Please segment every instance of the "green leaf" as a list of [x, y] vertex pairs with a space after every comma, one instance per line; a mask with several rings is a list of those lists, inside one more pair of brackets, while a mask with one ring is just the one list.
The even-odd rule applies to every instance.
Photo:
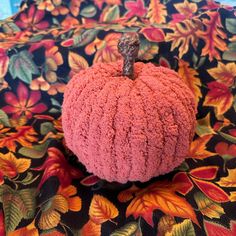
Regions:
[[20, 31], [20, 29], [15, 23], [11, 22], [6, 22], [8, 23], [3, 24], [2, 28], [4, 33], [9, 34], [15, 33]]
[[167, 236], [194, 236], [196, 235], [194, 229], [193, 225], [191, 221], [192, 220], [186, 219], [184, 221], [178, 224], [175, 224], [172, 229], [171, 232], [168, 232], [164, 235]]
[[132, 222], [128, 223], [122, 227], [116, 230], [112, 233], [111, 234], [110, 236], [133, 236], [136, 232], [138, 229], [138, 223], [136, 222]]
[[11, 126], [9, 120], [8, 116], [7, 115], [4, 111], [0, 109], [0, 124], [1, 122], [4, 126], [9, 127]]
[[49, 99], [51, 100], [52, 105], [57, 107], [61, 108], [61, 104], [55, 99], [53, 98]]
[[157, 44], [156, 43], [152, 43], [146, 40], [141, 40], [140, 43], [140, 48], [139, 52], [138, 57], [140, 60], [150, 60], [154, 58], [154, 57], [158, 52], [159, 48]]
[[39, 71], [33, 60], [32, 61], [33, 56], [31, 53], [25, 50], [11, 56], [10, 60], [9, 69], [10, 73], [15, 80], [17, 77], [21, 80], [29, 84], [31, 83], [32, 79], [32, 74], [39, 74]]
[[84, 46], [88, 44], [94, 40], [98, 33], [98, 30], [94, 29], [87, 29], [89, 30], [85, 30], [80, 34], [76, 37], [74, 37], [74, 46], [79, 47]]
[[20, 154], [33, 159], [37, 159], [42, 158], [45, 154], [47, 150], [48, 146], [50, 142], [50, 140], [47, 140], [45, 143], [37, 145], [35, 145], [32, 147], [24, 147], [20, 148], [19, 153]]
[[212, 219], [214, 218], [218, 218], [218, 220], [221, 216], [221, 215], [225, 214], [224, 210], [219, 203], [217, 203], [213, 201], [207, 197], [202, 193], [200, 192], [198, 192], [194, 194], [194, 198], [196, 203], [197, 203], [198, 208], [201, 212], [204, 215]]
[[42, 35], [36, 35], [30, 38], [30, 42], [37, 42], [41, 41], [44, 36]]
[[228, 46], [229, 50], [224, 52], [223, 55], [223, 59], [229, 61], [236, 61], [236, 42], [232, 42], [234, 43], [230, 43]]
[[230, 135], [222, 132], [221, 131], [217, 132], [224, 138], [228, 141], [230, 141], [232, 143], [236, 144], [236, 137]]
[[88, 18], [94, 17], [96, 15], [97, 11], [96, 7], [94, 5], [90, 5], [82, 9], [81, 13], [80, 11], [80, 15], [81, 15]]
[[184, 171], [188, 171], [189, 170], [189, 166], [188, 166], [187, 162], [184, 161], [181, 165], [175, 168], [175, 170]]
[[33, 176], [32, 172], [27, 172], [27, 175], [23, 180], [19, 181], [20, 183], [24, 185], [28, 185], [32, 183], [39, 178], [40, 175], [38, 175], [33, 178]]
[[51, 108], [49, 111], [49, 113], [60, 113], [61, 111], [55, 108]]
[[105, 22], [110, 22], [116, 20], [120, 18], [120, 13], [119, 6], [117, 5], [115, 5], [111, 7], [107, 9], [107, 10], [104, 15], [103, 20]]
[[211, 118], [210, 119], [210, 114], [209, 112], [206, 116], [201, 119], [199, 119], [197, 120], [196, 133], [201, 137], [202, 137], [209, 134], [215, 134], [215, 132], [212, 127], [210, 122]]
[[226, 21], [226, 28], [230, 33], [235, 34], [236, 34], [236, 19], [234, 18], [227, 18]]
[[53, 131], [51, 132], [55, 131], [55, 129], [53, 123], [49, 122], [45, 122], [41, 124], [40, 127], [40, 133], [43, 135], [45, 135], [51, 131]]
[[35, 189], [14, 190], [9, 187], [5, 186], [1, 191], [1, 200], [2, 200], [5, 219], [6, 232], [14, 231], [22, 219], [22, 218], [26, 219], [30, 219], [34, 217], [36, 206], [35, 194]]

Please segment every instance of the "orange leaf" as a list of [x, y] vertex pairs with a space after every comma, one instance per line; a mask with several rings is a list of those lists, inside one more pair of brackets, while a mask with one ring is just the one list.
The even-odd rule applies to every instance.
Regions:
[[[9, 231], [8, 236], [39, 236], [39, 234], [38, 230], [35, 226], [35, 221], [33, 220], [30, 224], [24, 227], [20, 228], [19, 229], [12, 232], [10, 232]], [[45, 236], [48, 236], [48, 234], [46, 235], [45, 233]], [[56, 236], [58, 235], [54, 234], [52, 234]]]
[[224, 63], [218, 62], [218, 66], [214, 68], [207, 70], [210, 75], [219, 82], [223, 83], [224, 84], [229, 87], [233, 85], [236, 75], [236, 64], [234, 63], [222, 64]]
[[202, 137], [200, 137], [196, 139], [191, 143], [189, 152], [188, 156], [195, 159], [204, 159], [211, 156], [212, 156], [216, 154], [211, 152], [207, 150], [206, 149], [206, 145], [212, 137], [212, 135], [206, 135]]
[[79, 72], [79, 71], [88, 67], [88, 64], [86, 60], [81, 56], [75, 53], [70, 51], [69, 53], [68, 60], [69, 65], [72, 70], [73, 74], [75, 74]]
[[[96, 44], [93, 43], [90, 45], [87, 45], [85, 49], [86, 53], [89, 49], [92, 53], [95, 51], [96, 51], [95, 57], [94, 58], [93, 63], [100, 62], [109, 62], [116, 61], [121, 58], [121, 56], [118, 52], [117, 45], [119, 39], [121, 35], [122, 34], [116, 33], [111, 33], [107, 35], [106, 36], [103, 40], [96, 39], [95, 42]], [[93, 45], [92, 49], [91, 46], [92, 45]]]
[[214, 184], [213, 183], [191, 177], [194, 182], [203, 193], [209, 198], [216, 202], [227, 202], [229, 201], [229, 197], [227, 193], [222, 189], [217, 186]]
[[208, 92], [204, 101], [203, 106], [211, 106], [215, 107], [217, 116], [218, 115], [221, 115], [228, 111], [232, 105], [233, 101], [233, 96], [231, 92], [227, 86], [221, 83], [215, 82], [212, 82], [208, 83], [209, 92]]
[[153, 225], [152, 216], [154, 210], [158, 209], [168, 215], [172, 216], [176, 216], [184, 218], [189, 218], [198, 225], [198, 222], [195, 213], [191, 205], [183, 198], [175, 194], [176, 188], [175, 184], [167, 182], [157, 182], [145, 188], [136, 193], [136, 197], [132, 200], [128, 207], [126, 211], [126, 217], [132, 215], [136, 218], [142, 216], [146, 220], [148, 224]]
[[214, 59], [220, 60], [221, 58], [219, 52], [220, 51], [224, 51], [228, 49], [226, 42], [227, 36], [221, 29], [222, 27], [220, 15], [218, 11], [211, 11], [213, 12], [208, 12], [207, 15], [210, 19], [207, 18], [203, 19], [203, 24], [205, 25], [206, 29], [207, 30], [199, 30], [197, 33], [198, 36], [204, 40], [205, 44], [204, 49], [203, 47], [201, 56], [205, 56], [209, 55], [209, 60], [211, 61]]
[[121, 202], [127, 202], [131, 200], [134, 196], [134, 194], [140, 189], [133, 184], [130, 188], [123, 191], [118, 194], [118, 200]]
[[119, 212], [118, 211], [114, 204], [112, 203], [106, 198], [100, 195], [95, 194], [91, 202], [89, 210], [89, 215], [91, 220], [98, 224], [101, 224], [116, 217], [117, 217]]
[[187, 53], [189, 49], [189, 45], [192, 45], [195, 50], [197, 46], [199, 39], [196, 34], [197, 30], [201, 29], [202, 24], [200, 20], [195, 20], [194, 22], [191, 20], [185, 20], [180, 23], [176, 23], [171, 26], [170, 29], [174, 32], [172, 33], [168, 33], [166, 36], [166, 40], [167, 42], [171, 42], [171, 51], [178, 47], [179, 55], [181, 59], [185, 53], [186, 54]]
[[70, 3], [70, 12], [71, 12], [73, 16], [77, 17], [79, 15], [80, 7], [81, 3], [85, 0], [71, 0]]
[[192, 16], [194, 12], [195, 14], [198, 9], [197, 4], [195, 3], [191, 3], [186, 0], [183, 1], [185, 2], [174, 4], [174, 8], [175, 7], [177, 11], [183, 15], [184, 15], [188, 18]]
[[21, 144], [24, 147], [30, 147], [32, 146], [32, 142], [35, 142], [39, 139], [34, 136], [37, 135], [37, 134], [31, 126], [21, 126], [15, 128], [17, 132], [7, 132], [4, 136], [0, 138], [0, 147], [7, 147], [10, 151], [15, 152], [17, 143]]
[[165, 38], [165, 35], [162, 29], [157, 28], [153, 27], [144, 27], [146, 28], [142, 28], [140, 32], [141, 33], [150, 41], [155, 42], [163, 42]]
[[0, 78], [3, 78], [7, 72], [9, 63], [9, 58], [6, 54], [4, 49], [0, 48]]
[[97, 224], [95, 223], [91, 220], [89, 220], [82, 228], [80, 231], [80, 234], [78, 235], [91, 236], [100, 236], [101, 234], [101, 224]]
[[160, 0], [151, 0], [150, 3], [148, 11], [147, 18], [149, 18], [151, 23], [158, 23], [156, 24], [164, 23], [166, 22], [166, 18], [167, 14], [166, 8], [164, 4], [160, 3]]
[[198, 72], [195, 70], [189, 67], [189, 63], [184, 61], [180, 59], [179, 62], [179, 66], [178, 73], [180, 77], [181, 77], [191, 90], [193, 93], [195, 97], [196, 104], [198, 104], [199, 100], [202, 96], [200, 88], [201, 84], [201, 82], [199, 78], [198, 77]]
[[215, 179], [217, 172], [219, 168], [220, 167], [214, 166], [202, 166], [204, 167], [199, 167], [191, 170], [191, 171], [188, 173], [192, 176], [196, 178], [198, 178], [206, 180], [210, 180]]

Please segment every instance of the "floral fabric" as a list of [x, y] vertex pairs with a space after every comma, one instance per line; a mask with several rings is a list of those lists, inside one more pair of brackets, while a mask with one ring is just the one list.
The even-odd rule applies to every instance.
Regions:
[[[11, 18], [1, 22], [0, 37], [0, 204], [0, 235], [18, 236], [57, 235], [83, 235], [87, 236], [110, 235], [210, 235], [236, 235], [236, 86], [236, 13], [234, 7], [220, 4], [212, 0], [152, 0], [148, 1], [140, 0], [123, 1], [119, 0], [30, 0], [22, 2], [20, 12]], [[61, 104], [66, 83], [74, 74], [96, 62], [107, 62], [119, 59], [116, 46], [122, 32], [135, 31], [140, 33], [141, 45], [139, 59], [175, 69], [193, 91], [198, 107], [196, 134], [189, 151], [189, 157], [183, 164], [168, 175], [157, 177], [146, 183], [128, 183], [124, 185], [106, 182], [87, 172], [77, 159], [65, 146], [61, 124]]]

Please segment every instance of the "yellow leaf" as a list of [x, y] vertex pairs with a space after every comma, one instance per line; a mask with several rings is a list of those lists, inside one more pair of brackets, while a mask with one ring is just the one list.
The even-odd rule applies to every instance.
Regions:
[[190, 218], [194, 223], [198, 224], [195, 214], [191, 205], [183, 198], [179, 196], [175, 193], [176, 189], [175, 184], [167, 182], [157, 182], [150, 185], [144, 189], [141, 190], [136, 193], [136, 196], [131, 202], [127, 208], [126, 213], [126, 217], [133, 215], [135, 219], [141, 216], [151, 225], [153, 225], [152, 218], [153, 210], [158, 209], [168, 215], [172, 216], [176, 216], [184, 218]]
[[185, 2], [181, 3], [174, 4], [174, 6], [177, 10], [177, 11], [183, 15], [184, 15], [188, 18], [192, 16], [194, 12], [195, 14], [198, 8], [196, 3], [191, 3], [186, 0], [183, 1]]
[[158, 23], [156, 24], [164, 23], [166, 22], [166, 18], [167, 14], [166, 8], [164, 4], [160, 3], [160, 0], [151, 0], [150, 3], [148, 11], [147, 18], [149, 18], [151, 23]]
[[221, 178], [220, 181], [217, 182], [220, 186], [225, 187], [236, 187], [236, 169], [228, 169], [228, 176], [224, 177]]
[[97, 224], [95, 223], [91, 220], [89, 220], [82, 228], [79, 232], [79, 235], [84, 236], [101, 236], [101, 224]]
[[137, 235], [139, 228], [138, 223], [136, 222], [130, 222], [125, 225], [118, 229], [117, 229], [110, 234], [110, 236], [126, 236]]
[[212, 219], [213, 218], [218, 218], [218, 219], [225, 213], [223, 208], [222, 208], [220, 204], [213, 201], [207, 197], [202, 193], [200, 192], [198, 192], [194, 194], [194, 198], [196, 202], [198, 207], [202, 214]]
[[234, 63], [222, 64], [224, 63], [218, 62], [218, 66], [214, 68], [207, 70], [210, 75], [216, 80], [219, 82], [223, 83], [227, 86], [229, 86], [229, 87], [233, 85], [236, 75], [236, 64]]
[[189, 67], [189, 63], [181, 59], [179, 61], [179, 68], [178, 73], [180, 77], [181, 77], [191, 90], [193, 93], [195, 97], [196, 104], [198, 104], [199, 100], [202, 96], [200, 88], [201, 84], [201, 82], [199, 78], [198, 77], [198, 72], [195, 70]]
[[188, 156], [195, 159], [204, 159], [211, 156], [215, 155], [216, 154], [211, 152], [207, 150], [206, 149], [206, 145], [212, 137], [212, 135], [206, 135], [201, 137], [200, 137], [196, 139], [191, 143], [189, 151]]
[[174, 217], [167, 215], [165, 215], [161, 217], [158, 223], [158, 234], [156, 235], [164, 235], [168, 232], [172, 232], [171, 231], [173, 227], [176, 223], [175, 219], [174, 218]]
[[210, 121], [210, 113], [208, 113], [204, 118], [197, 120], [197, 123], [196, 132], [200, 137], [210, 134], [215, 134], [215, 132], [211, 126]]
[[53, 228], [57, 226], [59, 224], [61, 217], [59, 212], [64, 213], [66, 213], [68, 210], [68, 203], [65, 197], [61, 195], [55, 195], [52, 199], [45, 204], [44, 204], [42, 209], [42, 213], [39, 220], [39, 228], [44, 230]]
[[193, 21], [187, 19], [180, 23], [176, 23], [172, 26], [169, 28], [174, 32], [172, 33], [168, 33], [165, 38], [167, 42], [171, 42], [171, 51], [178, 47], [179, 55], [181, 59], [185, 53], [186, 54], [187, 53], [189, 49], [189, 45], [192, 45], [195, 50], [197, 46], [199, 39], [196, 34], [197, 30], [201, 29], [202, 24], [200, 20]]
[[94, 195], [90, 205], [89, 211], [89, 215], [92, 221], [93, 220], [95, 223], [100, 224], [101, 224], [118, 216], [118, 212], [119, 213], [117, 209], [114, 205], [113, 203], [112, 203], [106, 198], [100, 195], [96, 195], [98, 194]]
[[159, 48], [157, 44], [156, 43], [152, 43], [146, 40], [142, 40], [144, 41], [141, 41], [140, 47], [138, 55], [138, 58], [141, 60], [150, 60], [154, 58], [154, 57], [158, 52]]
[[69, 54], [68, 59], [70, 68], [71, 68], [74, 73], [78, 73], [79, 71], [88, 67], [88, 64], [86, 60], [81, 56], [75, 53], [70, 51]]
[[236, 200], [236, 191], [232, 192], [230, 192], [230, 200], [231, 202], [235, 202]]
[[168, 232], [164, 235], [167, 236], [178, 236], [189, 235], [194, 236], [195, 234], [194, 228], [192, 223], [191, 220], [187, 219], [184, 220], [184, 221], [173, 226], [172, 230], [170, 231], [172, 232]]

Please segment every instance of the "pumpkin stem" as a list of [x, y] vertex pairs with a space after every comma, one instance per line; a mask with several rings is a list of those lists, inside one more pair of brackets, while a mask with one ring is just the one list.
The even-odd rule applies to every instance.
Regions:
[[138, 55], [139, 47], [140, 43], [138, 34], [134, 32], [130, 33], [127, 33], [123, 34], [118, 43], [118, 49], [119, 53], [123, 56], [124, 60], [123, 65], [123, 75], [128, 77], [133, 80], [134, 78], [134, 64], [135, 60]]

